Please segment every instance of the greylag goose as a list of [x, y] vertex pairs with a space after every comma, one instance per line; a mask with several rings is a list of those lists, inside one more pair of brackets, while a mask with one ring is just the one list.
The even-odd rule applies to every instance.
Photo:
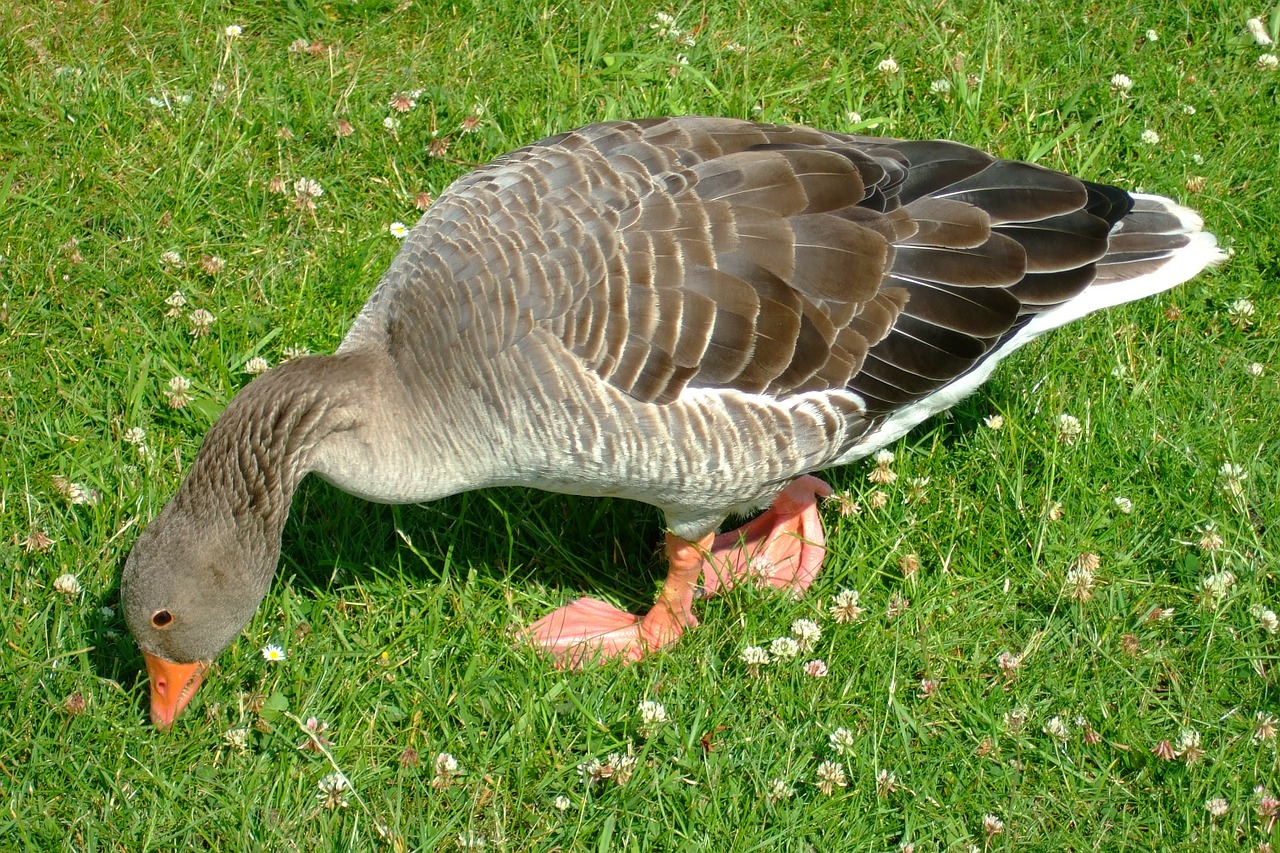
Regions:
[[[599, 123], [528, 145], [458, 179], [420, 219], [334, 355], [291, 360], [245, 386], [213, 425], [175, 496], [139, 537], [123, 568], [122, 601], [150, 677], [152, 720], [166, 728], [190, 701], [208, 665], [242, 630], [269, 589], [293, 492], [308, 472], [369, 501], [416, 503], [486, 486], [517, 484], [579, 495], [623, 497], [653, 504], [665, 513], [668, 575], [655, 607], [639, 617], [590, 598], [574, 601], [528, 627], [524, 635], [569, 665], [594, 656], [634, 659], [672, 642], [695, 623], [693, 600], [748, 576], [800, 591], [809, 586], [824, 558], [824, 536], [816, 504], [831, 488], [810, 473], [868, 456], [974, 390], [1004, 356], [1041, 334], [1096, 310], [1155, 294], [1192, 277], [1222, 256], [1197, 214], [1162, 197], [1130, 193], [945, 141], [904, 141], [726, 119], [690, 117]], [[742, 529], [715, 535], [728, 515], [769, 508]]]

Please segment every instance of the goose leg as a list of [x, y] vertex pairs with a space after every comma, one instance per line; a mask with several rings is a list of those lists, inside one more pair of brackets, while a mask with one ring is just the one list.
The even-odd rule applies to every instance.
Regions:
[[817, 505], [818, 498], [832, 495], [833, 489], [815, 476], [807, 475], [799, 478], [782, 490], [767, 511], [743, 527], [716, 536], [710, 548], [703, 576], [701, 596], [706, 597], [750, 578], [780, 588], [790, 588], [798, 593], [807, 590], [821, 566], [825, 555], [825, 537]]
[[592, 660], [621, 657], [628, 661], [636, 661], [652, 651], [675, 642], [686, 629], [698, 625], [691, 608], [698, 579], [704, 568], [704, 557], [712, 545], [712, 534], [696, 544], [667, 532], [664, 550], [669, 564], [668, 576], [654, 606], [644, 617], [628, 613], [599, 600], [584, 597], [549, 614], [531, 625], [526, 636], [567, 666], [579, 667]]

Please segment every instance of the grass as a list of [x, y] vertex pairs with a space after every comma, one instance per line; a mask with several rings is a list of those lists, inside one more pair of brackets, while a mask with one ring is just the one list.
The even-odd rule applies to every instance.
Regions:
[[[678, 850], [1260, 849], [1275, 836], [1254, 786], [1277, 787], [1276, 739], [1258, 715], [1279, 715], [1277, 588], [1280, 423], [1279, 73], [1262, 69], [1238, 3], [912, 2], [606, 3], [162, 2], [140, 5], [74, 1], [0, 9], [0, 636], [0, 847], [45, 850], [424, 848], [470, 843], [505, 849]], [[555, 131], [608, 117], [687, 112], [745, 116], [908, 137], [947, 137], [1194, 204], [1235, 257], [1173, 293], [1088, 320], [1018, 353], [978, 394], [899, 442], [891, 485], [869, 483], [870, 463], [829, 472], [862, 513], [828, 512], [830, 558], [811, 594], [798, 601], [745, 588], [699, 606], [703, 625], [672, 650], [636, 666], [561, 673], [512, 641], [511, 629], [580, 593], [642, 608], [660, 583], [656, 512], [633, 504], [512, 490], [467, 494], [422, 507], [374, 507], [312, 482], [296, 500], [276, 584], [243, 638], [224, 654], [175, 732], [161, 735], [146, 723], [145, 672], [118, 613], [118, 572], [136, 534], [171, 495], [213, 417], [243, 383], [253, 355], [277, 364], [292, 346], [330, 352], [398, 247], [389, 223], [414, 221], [418, 193], [437, 194], [470, 166]], [[751, 673], [739, 658], [745, 645], [767, 645], [800, 617], [819, 621], [824, 635], [810, 654]], [[639, 759], [629, 782], [585, 784], [578, 766], [614, 753]], [[1100, 560], [1087, 601], [1073, 597], [1066, 573], [1087, 552]], [[864, 618], [841, 625], [826, 610], [840, 589], [858, 590]], [[338, 770], [352, 782], [345, 808], [326, 808], [318, 783]], [[174, 374], [192, 379], [192, 405], [170, 409], [164, 390]], [[295, 206], [292, 183], [306, 177], [324, 187], [312, 213]], [[659, 700], [671, 721], [644, 736], [637, 706]], [[816, 771], [823, 760], [839, 761], [848, 784], [823, 794]], [[298, 750], [310, 716], [327, 723], [325, 751]], [[207, 335], [193, 338], [187, 314], [200, 307], [217, 316]], [[459, 775], [437, 783], [437, 754], [457, 756]], [[1074, 444], [1059, 439], [1059, 414], [1082, 422]], [[653, 27], [669, 11], [693, 46]], [[394, 93], [421, 89], [408, 113], [389, 110]], [[287, 662], [268, 664], [258, 652], [269, 641], [288, 649]], [[837, 755], [828, 739], [840, 727], [852, 732], [852, 749]], [[70, 571], [83, 590], [59, 594], [52, 581]], [[68, 482], [92, 490], [96, 502], [68, 501]], [[164, 301], [177, 288], [188, 304], [171, 319]], [[826, 660], [826, 679], [801, 672], [809, 657]], [[1134, 80], [1126, 97], [1108, 83], [1117, 72]], [[144, 427], [147, 456], [124, 439]], [[1274, 35], [1280, 12], [1255, 8]], [[1154, 752], [1163, 740], [1182, 753], [1169, 761]], [[1234, 491], [1219, 470], [1240, 465]], [[892, 55], [900, 73], [876, 71]]]

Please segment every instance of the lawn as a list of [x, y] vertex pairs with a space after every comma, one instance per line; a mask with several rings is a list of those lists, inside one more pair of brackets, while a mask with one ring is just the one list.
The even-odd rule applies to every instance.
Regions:
[[[1279, 843], [1280, 553], [1280, 73], [1275, 56], [1280, 10], [1207, 0], [1132, 4], [783, 0], [695, 3], [376, 0], [118, 3], [13, 3], [0, 14], [0, 849], [45, 850], [490, 848], [516, 850], [1266, 850]], [[546, 135], [600, 119], [678, 113], [720, 114], [903, 137], [946, 137], [1197, 207], [1232, 259], [1165, 295], [1091, 318], [1019, 351], [978, 393], [898, 442], [891, 461], [830, 470], [828, 565], [803, 599], [744, 587], [698, 606], [702, 625], [674, 648], [636, 665], [560, 671], [513, 639], [520, 626], [580, 594], [642, 609], [662, 582], [659, 514], [648, 506], [511, 489], [464, 494], [426, 506], [377, 507], [310, 480], [295, 500], [277, 578], [262, 608], [170, 733], [148, 724], [145, 671], [119, 611], [118, 574], [135, 537], [171, 496], [214, 417], [254, 372], [303, 352], [331, 352], [423, 207], [469, 168]], [[783, 642], [799, 619], [816, 623], [821, 636], [795, 657]], [[748, 646], [782, 652], [751, 665]]]

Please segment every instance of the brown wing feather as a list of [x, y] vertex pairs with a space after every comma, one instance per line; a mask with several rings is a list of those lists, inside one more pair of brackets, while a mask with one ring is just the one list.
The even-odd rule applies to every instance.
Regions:
[[[1129, 235], [1113, 228], [1134, 204], [1127, 194], [1024, 163], [1004, 161], [957, 143], [899, 141], [724, 119], [682, 118], [596, 124], [530, 145], [462, 178], [427, 214], [431, 229], [417, 229], [406, 246], [406, 269], [432, 269], [445, 291], [433, 306], [441, 339], [482, 333], [489, 346], [502, 348], [540, 323], [601, 378], [640, 401], [671, 403], [687, 388], [727, 388], [780, 395], [845, 387], [863, 395], [872, 418], [931, 393], [971, 369], [1033, 314], [1074, 297], [1100, 274], [1127, 275], [1170, 249], [1156, 211]], [[389, 298], [402, 277], [394, 264], [371, 304]]]

